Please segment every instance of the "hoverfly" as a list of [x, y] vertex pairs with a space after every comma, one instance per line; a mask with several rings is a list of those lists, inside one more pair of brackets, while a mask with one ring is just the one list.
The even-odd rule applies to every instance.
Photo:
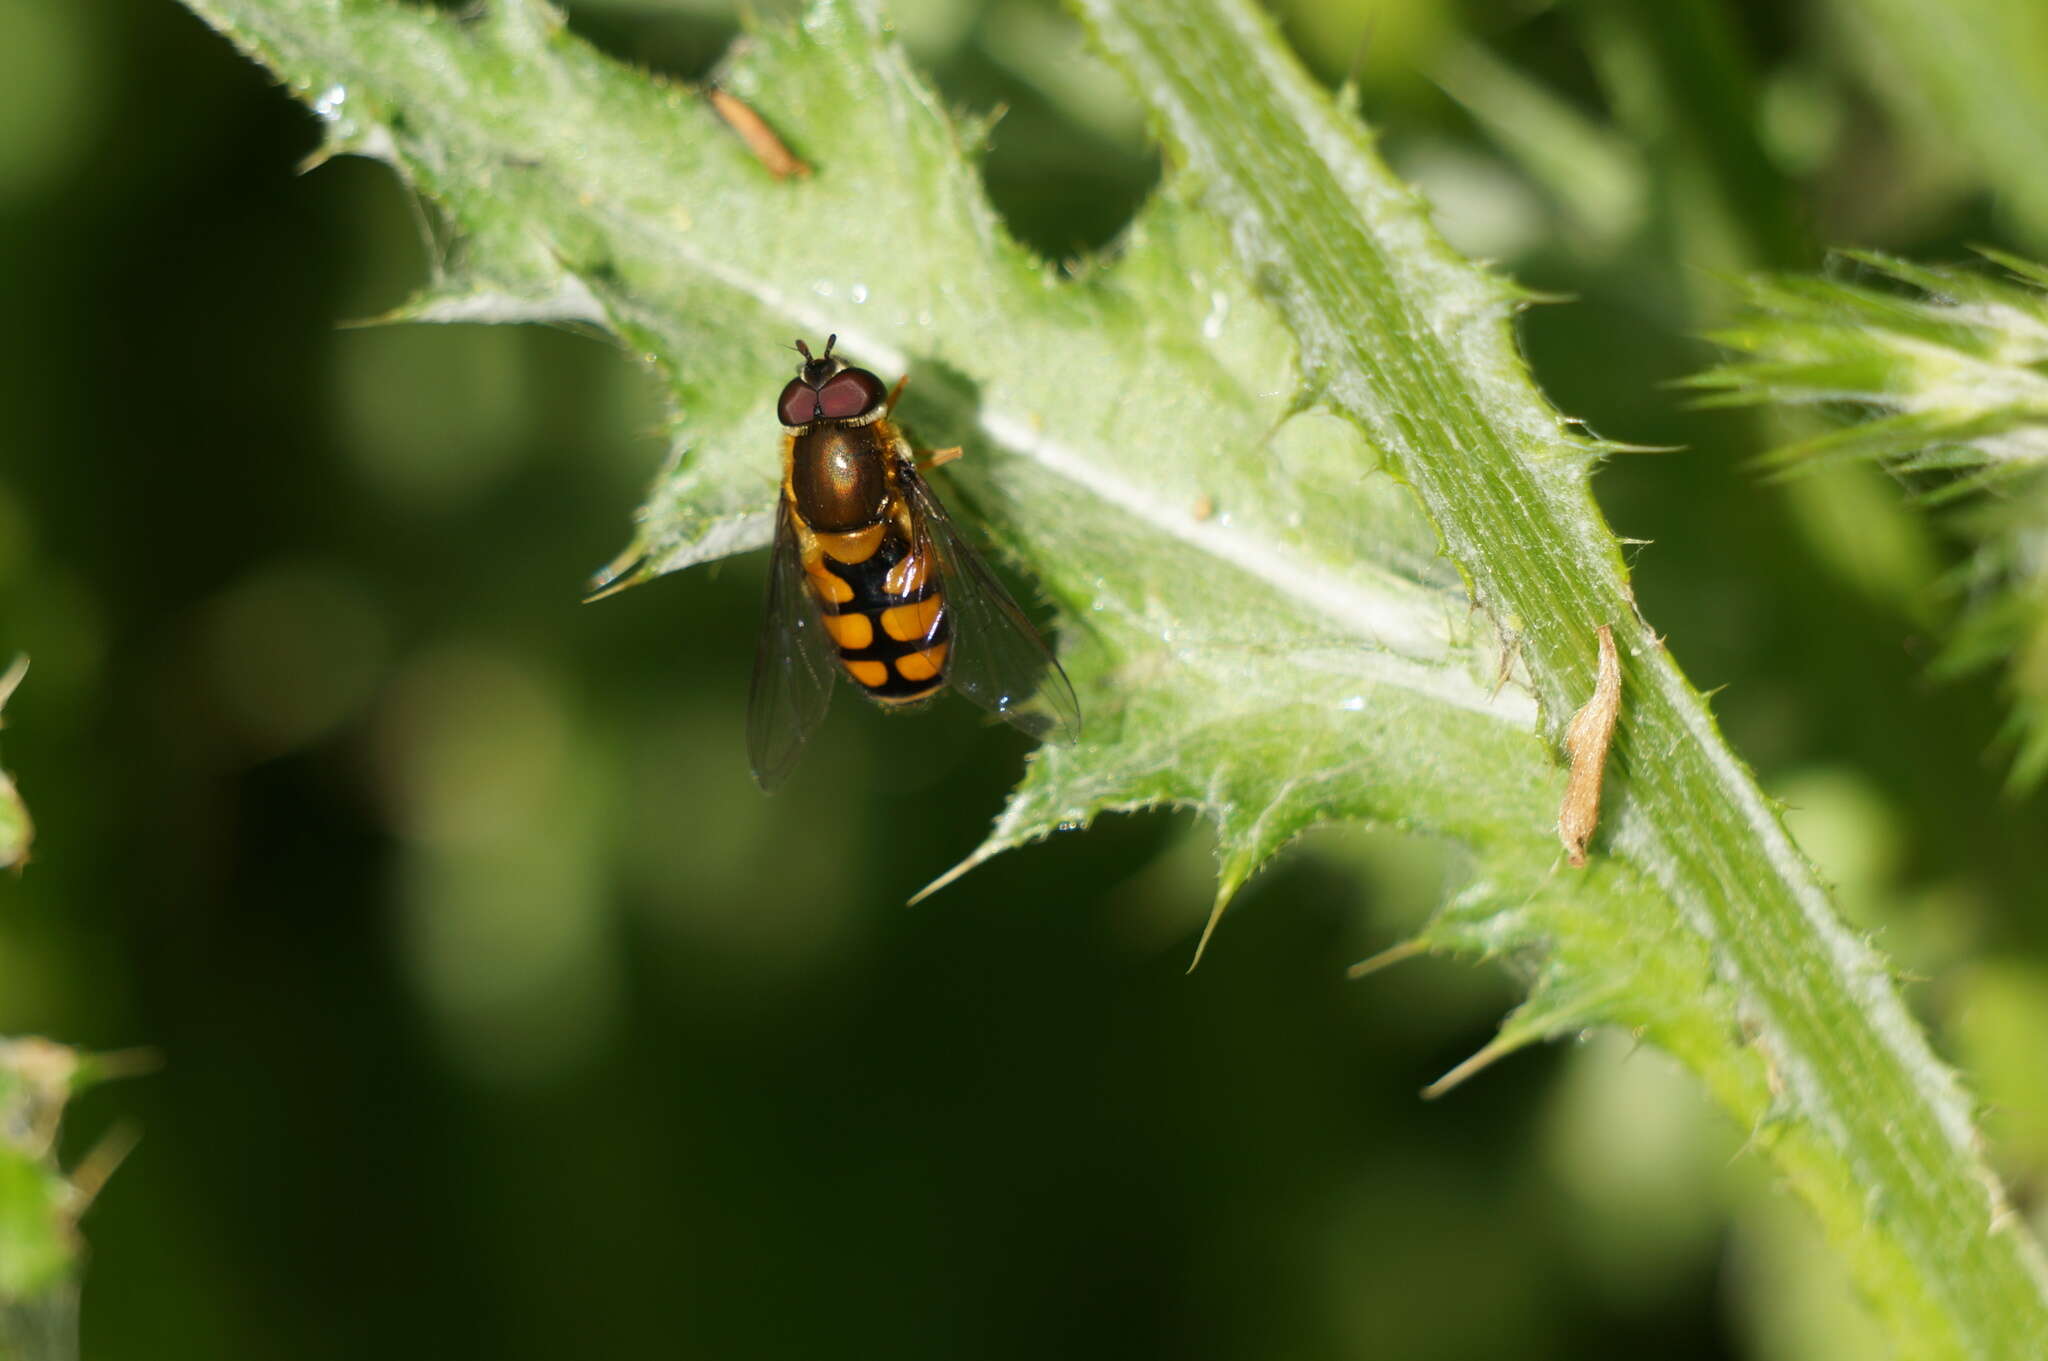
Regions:
[[1036, 738], [1072, 742], [1082, 723], [1072, 685], [1015, 601], [980, 556], [968, 546], [921, 475], [911, 447], [889, 417], [903, 384], [888, 393], [874, 374], [833, 357], [834, 335], [817, 358], [798, 340], [803, 363], [777, 399], [777, 413], [786, 434], [764, 622], [749, 695], [748, 740], [753, 773], [765, 791], [780, 786], [828, 709], [835, 676], [844, 675], [884, 707], [903, 707], [928, 699], [947, 686]]

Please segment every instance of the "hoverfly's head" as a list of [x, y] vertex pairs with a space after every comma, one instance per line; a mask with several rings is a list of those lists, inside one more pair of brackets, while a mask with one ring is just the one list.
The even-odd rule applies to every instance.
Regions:
[[879, 378], [867, 370], [851, 367], [831, 354], [837, 335], [828, 338], [823, 355], [814, 358], [804, 340], [796, 340], [796, 348], [804, 357], [797, 376], [786, 385], [777, 401], [780, 423], [793, 430], [802, 429], [822, 420], [856, 426], [870, 423], [883, 413], [887, 394]]

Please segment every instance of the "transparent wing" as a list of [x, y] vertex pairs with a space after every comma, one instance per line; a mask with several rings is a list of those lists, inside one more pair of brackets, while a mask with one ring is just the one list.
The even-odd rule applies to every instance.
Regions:
[[769, 573], [766, 612], [758, 644], [749, 698], [748, 747], [753, 774], [764, 791], [775, 791], [793, 769], [804, 745], [827, 714], [837, 667], [834, 648], [806, 586], [801, 557], [787, 503], [779, 505]]
[[919, 535], [938, 563], [953, 634], [947, 670], [949, 684], [965, 697], [1039, 740], [1066, 743], [1079, 739], [1082, 718], [1072, 684], [1020, 607], [981, 556], [968, 545], [922, 477], [906, 462], [905, 479], [916, 513]]

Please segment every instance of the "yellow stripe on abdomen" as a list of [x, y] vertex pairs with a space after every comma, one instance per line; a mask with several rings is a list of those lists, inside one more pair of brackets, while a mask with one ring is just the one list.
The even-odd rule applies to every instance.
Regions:
[[918, 642], [930, 637], [937, 623], [942, 605], [942, 596], [935, 593], [921, 601], [887, 608], [880, 613], [879, 620], [882, 632], [892, 639], [903, 642]]
[[817, 533], [815, 537], [819, 547], [824, 554], [840, 562], [852, 565], [864, 562], [873, 556], [880, 546], [889, 525], [878, 523], [859, 530], [840, 533]]
[[940, 644], [934, 647], [897, 658], [893, 664], [897, 672], [904, 680], [916, 682], [939, 679], [943, 675], [949, 644]]
[[870, 616], [857, 613], [844, 614], [823, 614], [822, 619], [827, 631], [841, 650], [850, 652], [859, 651], [873, 645], [875, 632]]
[[842, 665], [853, 679], [864, 687], [872, 690], [886, 685], [889, 680], [888, 666], [883, 662], [868, 660], [849, 660], [842, 658]]

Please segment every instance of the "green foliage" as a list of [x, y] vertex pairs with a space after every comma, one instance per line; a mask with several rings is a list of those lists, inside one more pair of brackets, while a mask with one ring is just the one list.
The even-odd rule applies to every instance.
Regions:
[[[1872, 951], [1837, 922], [1813, 874], [1714, 729], [1706, 710], [1634, 611], [1613, 543], [1585, 490], [1586, 454], [1525, 381], [1500, 315], [1472, 302], [1489, 281], [1442, 246], [1364, 140], [1279, 51], [1265, 22], [1236, 4], [1178, 20], [1101, 0], [1086, 7], [1107, 47], [1133, 70], [1248, 265], [1269, 281], [1326, 399], [1371, 433], [1423, 501], [1482, 604], [1515, 630], [1548, 724], [1560, 726], [1590, 687], [1590, 635], [1611, 621], [1624, 659], [1624, 714], [1616, 748], [1625, 787], [1607, 848], [1657, 884], [1667, 928], [1710, 952], [1712, 984], [1695, 998], [1683, 972], [1657, 978], [1655, 963], [1679, 964], [1687, 951], [1650, 949], [1626, 968], [1619, 955], [1640, 941], [1584, 921], [1585, 903], [1487, 918], [1487, 927], [1521, 943], [1573, 941], [1551, 957], [1552, 981], [1535, 999], [1566, 997], [1604, 1019], [1630, 1022], [1694, 1066], [1737, 1113], [1771, 1117], [1771, 1150], [1819, 1211], [1908, 1354], [2018, 1356], [2048, 1344], [2039, 1250], [1985, 1202], [1961, 1095], [1918, 1038]], [[1888, 1213], [1869, 1217], [1856, 1189], [1884, 1185]], [[1744, 1086], [1763, 1056], [1770, 1099]], [[1754, 1040], [1739, 1056], [1725, 1048], [1739, 1030]], [[1636, 921], [1653, 911], [1636, 888]], [[1977, 1259], [1956, 1271], [1956, 1251]]]
[[[1381, 472], [1369, 444], [1306, 395], [1290, 338], [1207, 222], [1170, 191], [1152, 203], [1111, 266], [1066, 279], [1013, 244], [988, 208], [968, 153], [976, 138], [952, 125], [863, 6], [823, 6], [800, 31], [759, 31], [719, 73], [719, 84], [752, 102], [821, 173], [785, 183], [767, 174], [697, 96], [654, 80], [626, 80], [533, 4], [504, 4], [470, 25], [431, 11], [366, 5], [207, 5], [332, 117], [332, 148], [388, 156], [446, 215], [453, 244], [431, 289], [400, 315], [429, 319], [548, 319], [602, 323], [663, 374], [677, 411], [673, 460], [648, 498], [618, 580], [631, 581], [766, 544], [779, 448], [768, 400], [790, 373], [789, 336], [839, 334], [839, 351], [911, 384], [900, 414], [924, 445], [965, 445], [965, 460], [940, 475], [942, 492], [978, 515], [1060, 609], [1063, 655], [1081, 694], [1088, 735], [1077, 748], [1045, 750], [982, 856], [1115, 808], [1198, 807], [1218, 825], [1224, 899], [1279, 846], [1318, 819], [1358, 816], [1455, 836], [1501, 856], [1502, 891], [1525, 898], [1549, 871], [1558, 785], [1521, 687], [1499, 683], [1508, 652], [1469, 604], [1412, 498]], [[263, 14], [348, 16], [347, 64]], [[1467, 304], [1504, 318], [1511, 291], [1489, 282]], [[448, 91], [505, 91], [491, 115]]]
[[[0, 869], [18, 867], [26, 861], [33, 838], [33, 825], [26, 806], [8, 773], [0, 769]], [[18, 657], [0, 677], [0, 710], [4, 710], [6, 704], [26, 674], [28, 664], [26, 657]]]
[[1775, 450], [1771, 460], [1788, 470], [1862, 459], [1894, 469], [1931, 507], [1964, 503], [1951, 520], [1974, 547], [1968, 563], [1947, 585], [1963, 607], [1937, 669], [1955, 675], [2003, 664], [2012, 701], [2013, 783], [2031, 787], [2048, 773], [2048, 489], [2048, 270], [2035, 263], [1987, 251], [2014, 276], [2005, 280], [1974, 269], [1926, 267], [1871, 252], [1852, 252], [1845, 257], [1866, 272], [1860, 277], [1771, 277], [1750, 281], [1744, 293], [1751, 314], [1711, 336], [1741, 356], [1691, 380], [1714, 403], [1818, 406], [1848, 419]]
[[86, 1170], [69, 1174], [58, 1164], [56, 1143], [66, 1105], [78, 1092], [109, 1073], [104, 1062], [48, 1041], [30, 1038], [0, 1040], [0, 1361], [65, 1361], [76, 1355], [77, 1276], [83, 1254], [75, 1224], [113, 1160], [97, 1156]]
[[1958, 165], [1998, 191], [2001, 213], [2037, 246], [2048, 246], [2048, 126], [2025, 102], [2048, 85], [2048, 9], [2033, 0], [1961, 0], [1930, 6], [1913, 0], [1831, 0], [1838, 23], [1869, 72], [1871, 89], [1891, 104], [1908, 135], [1927, 144], [1923, 153], [1953, 174]]
[[[768, 400], [789, 370], [785, 339], [837, 331], [850, 358], [913, 379], [902, 413], [922, 444], [967, 448], [941, 484], [1050, 600], [1089, 726], [1079, 747], [1040, 752], [979, 859], [1110, 810], [1169, 805], [1198, 809], [1218, 830], [1219, 906], [1283, 843], [1321, 821], [1354, 818], [1455, 839], [1471, 851], [1471, 879], [1419, 943], [1517, 959], [1531, 993], [1487, 1055], [1595, 1023], [1624, 1025], [1690, 1065], [1812, 1206], [1907, 1355], [2020, 1358], [2048, 1347], [2041, 1264], [1978, 1158], [1966, 1102], [1912, 1025], [1873, 950], [1847, 929], [1705, 708], [1635, 610], [1619, 554], [1586, 489], [1603, 446], [1579, 434], [1534, 391], [1510, 340], [1517, 290], [1448, 250], [1424, 210], [1246, 5], [1083, 4], [1100, 43], [1133, 75], [1182, 166], [1109, 261], [1067, 274], [1028, 257], [995, 220], [974, 170], [980, 136], [947, 118], [867, 2], [822, 0], [796, 28], [755, 31], [718, 73], [818, 170], [808, 180], [771, 177], [692, 91], [620, 68], [574, 38], [537, 0], [505, 0], [469, 18], [364, 0], [191, 0], [194, 7], [288, 81], [329, 123], [329, 149], [385, 159], [443, 214], [449, 246], [428, 291], [400, 315], [423, 320], [546, 320], [604, 327], [663, 375], [677, 412], [674, 452], [614, 577], [625, 583], [765, 542], [776, 444]], [[1561, 875], [1553, 822], [1562, 785], [1553, 739], [1591, 689], [1597, 627], [1620, 641], [1625, 679], [1609, 824], [1587, 873]]]

